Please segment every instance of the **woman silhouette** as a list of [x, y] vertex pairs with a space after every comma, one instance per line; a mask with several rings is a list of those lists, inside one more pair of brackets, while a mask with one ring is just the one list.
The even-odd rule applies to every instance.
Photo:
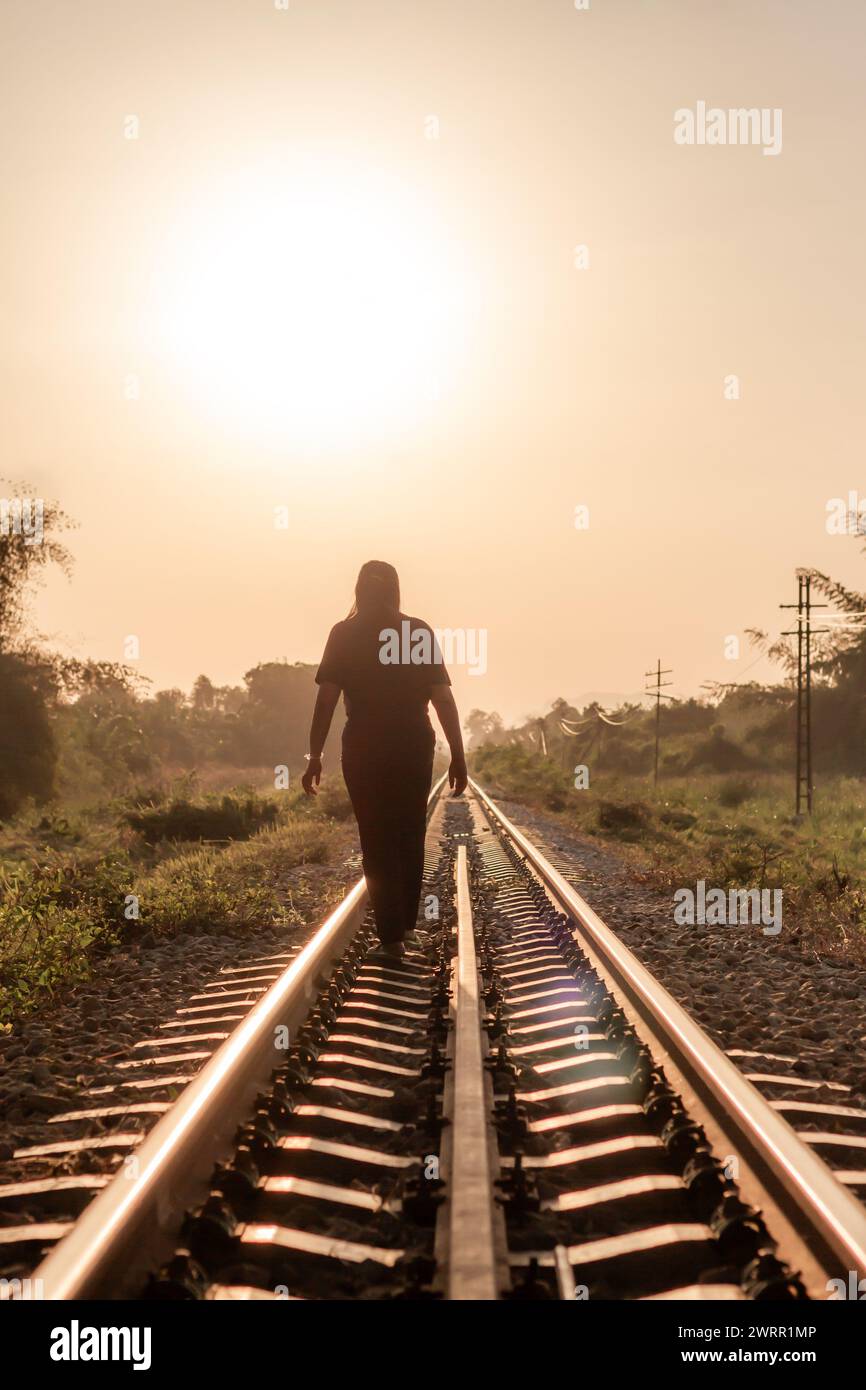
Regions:
[[311, 726], [308, 765], [301, 782], [307, 795], [315, 795], [322, 773], [321, 755], [339, 696], [343, 691], [347, 718], [342, 737], [342, 770], [359, 829], [364, 871], [383, 953], [397, 960], [402, 956], [404, 935], [415, 928], [423, 874], [427, 800], [431, 783], [435, 736], [428, 714], [428, 701], [433, 703], [450, 747], [449, 785], [456, 797], [466, 789], [467, 773], [459, 718], [448, 675], [432, 630], [422, 621], [401, 613], [397, 570], [383, 561], [369, 561], [362, 566], [355, 587], [355, 602], [347, 618], [332, 628], [316, 678], [319, 688]]

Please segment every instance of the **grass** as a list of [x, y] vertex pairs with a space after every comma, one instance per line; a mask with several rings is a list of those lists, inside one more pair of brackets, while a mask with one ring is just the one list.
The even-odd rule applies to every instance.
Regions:
[[866, 962], [866, 820], [862, 780], [843, 777], [828, 778], [817, 790], [813, 815], [796, 818], [791, 777], [755, 771], [662, 776], [656, 791], [651, 777], [594, 773], [589, 789], [575, 790], [573, 776], [551, 761], [513, 746], [481, 749], [473, 756], [473, 773], [488, 791], [552, 812], [582, 832], [616, 844], [629, 856], [635, 876], [665, 892], [704, 879], [712, 887], [781, 887], [784, 892], [785, 936], [813, 950]]
[[[4, 827], [0, 839], [0, 1028], [34, 1009], [61, 986], [87, 979], [94, 959], [123, 942], [190, 932], [243, 932], [251, 928], [282, 927], [303, 920], [301, 908], [311, 908], [322, 887], [309, 884], [302, 869], [326, 863], [339, 840], [338, 821], [346, 816], [337, 791], [310, 803], [294, 792], [274, 808], [270, 826], [256, 831], [250, 817], [236, 816], [234, 804], [225, 819], [225, 802], [246, 806], [246, 792], [214, 803], [224, 816], [223, 829], [233, 824], [240, 837], [224, 845], [194, 844], [136, 832], [129, 826], [129, 803], [116, 803], [66, 817], [29, 816]], [[203, 799], [178, 821], [186, 831], [199, 830], [212, 801]], [[167, 798], [168, 812], [178, 804]]]
[[251, 794], [241, 797], [225, 794], [221, 798], [196, 802], [186, 798], [173, 798], [164, 802], [139, 805], [124, 814], [125, 822], [151, 846], [162, 840], [235, 840], [244, 839], [264, 828], [273, 828], [281, 809], [276, 802]]

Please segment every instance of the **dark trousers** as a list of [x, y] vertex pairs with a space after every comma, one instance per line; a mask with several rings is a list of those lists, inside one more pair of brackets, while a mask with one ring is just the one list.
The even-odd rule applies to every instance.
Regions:
[[427, 801], [431, 784], [435, 735], [429, 723], [419, 729], [380, 731], [352, 727], [351, 720], [344, 729], [342, 748], [343, 775], [358, 824], [364, 872], [381, 942], [399, 941], [416, 923], [423, 876]]

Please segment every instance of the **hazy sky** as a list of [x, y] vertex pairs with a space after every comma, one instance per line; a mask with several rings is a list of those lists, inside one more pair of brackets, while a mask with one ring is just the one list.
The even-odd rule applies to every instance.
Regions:
[[[487, 674], [454, 671], [458, 700], [515, 717], [588, 690], [635, 692], [658, 655], [684, 695], [709, 678], [736, 681], [755, 657], [744, 639], [740, 661], [725, 660], [725, 638], [757, 624], [778, 631], [797, 565], [817, 565], [855, 587], [866, 587], [866, 561], [855, 538], [826, 533], [826, 501], [866, 487], [863, 463], [866, 95], [866, 7], [858, 0], [628, 0], [437, 0], [226, 0], [5, 0], [0, 11], [0, 156], [5, 198], [0, 234], [3, 473], [59, 500], [77, 519], [74, 580], [52, 578], [37, 605], [38, 622], [58, 647], [120, 660], [127, 635], [141, 639], [140, 668], [158, 684], [188, 687], [200, 671], [227, 683], [261, 659], [318, 659], [329, 626], [347, 610], [358, 564], [379, 557], [398, 565], [407, 609], [442, 627], [488, 630]], [[781, 110], [782, 151], [766, 156], [760, 144], [677, 145], [674, 112], [698, 106]], [[589, 529], [575, 529], [576, 506], [589, 507]], [[726, 399], [728, 377], [739, 378], [739, 399]]]

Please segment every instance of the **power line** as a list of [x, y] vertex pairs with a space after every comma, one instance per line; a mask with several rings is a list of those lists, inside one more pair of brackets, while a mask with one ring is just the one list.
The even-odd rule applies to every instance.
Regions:
[[570, 736], [578, 736], [578, 730], [592, 722], [593, 718], [597, 721], [613, 727], [619, 727], [625, 725], [646, 712], [645, 710], [639, 708], [634, 710], [624, 719], [614, 720], [603, 710], [595, 708], [591, 715], [579, 721], [559, 719], [559, 725], [563, 732]]
[[601, 710], [596, 711], [597, 718], [606, 724], [613, 727], [620, 727], [630, 722], [641, 714], [644, 714], [646, 711], [639, 709], [624, 719], [620, 720], [614, 720], [610, 718]]

